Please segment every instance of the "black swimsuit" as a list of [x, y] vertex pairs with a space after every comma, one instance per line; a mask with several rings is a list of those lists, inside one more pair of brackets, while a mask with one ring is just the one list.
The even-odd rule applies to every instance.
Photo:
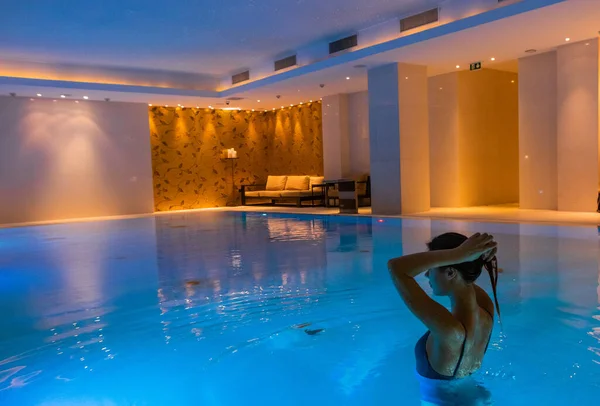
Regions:
[[[427, 340], [430, 334], [429, 330], [420, 338], [416, 344], [415, 349], [416, 365], [417, 373], [425, 378], [437, 380], [452, 380], [459, 379], [456, 376], [462, 361], [464, 354], [466, 342], [466, 328], [465, 331], [465, 339], [463, 342], [458, 362], [452, 376], [443, 375], [434, 370], [431, 365], [428, 358], [426, 346]], [[487, 351], [491, 337], [492, 331], [490, 331], [490, 335], [484, 353]], [[490, 313], [486, 311], [489, 314], [493, 322], [493, 317]]]

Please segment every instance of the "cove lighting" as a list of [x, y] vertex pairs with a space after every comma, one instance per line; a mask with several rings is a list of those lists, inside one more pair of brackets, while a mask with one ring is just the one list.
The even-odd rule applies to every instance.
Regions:
[[240, 108], [236, 107], [225, 107], [227, 108], [222, 108], [222, 110], [230, 111], [235, 110], [241, 110]]

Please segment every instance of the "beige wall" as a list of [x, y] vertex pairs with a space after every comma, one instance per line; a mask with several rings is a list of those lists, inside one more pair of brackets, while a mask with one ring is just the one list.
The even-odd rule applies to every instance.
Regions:
[[322, 107], [323, 154], [324, 176], [328, 179], [341, 179], [350, 176], [350, 145], [348, 127], [348, 94], [337, 94], [328, 96], [323, 98]]
[[512, 203], [517, 203], [519, 199], [518, 156], [518, 96], [517, 75], [513, 73], [485, 69], [475, 72], [464, 71], [429, 78], [429, 106], [432, 207], [463, 207]]
[[476, 206], [519, 202], [518, 151], [518, 93], [517, 74], [513, 73], [485, 69], [477, 72], [460, 72], [459, 77], [459, 174], [461, 186], [461, 205], [466, 206]]
[[152, 180], [147, 106], [140, 104], [126, 104], [122, 103], [58, 101], [39, 99], [32, 101], [25, 98], [0, 97], [0, 224], [77, 218], [86, 217], [149, 213], [153, 211]]
[[429, 82], [429, 116], [430, 150], [431, 192], [431, 207], [461, 207], [459, 188], [459, 159], [458, 142], [459, 136], [458, 75], [454, 73], [430, 77]]

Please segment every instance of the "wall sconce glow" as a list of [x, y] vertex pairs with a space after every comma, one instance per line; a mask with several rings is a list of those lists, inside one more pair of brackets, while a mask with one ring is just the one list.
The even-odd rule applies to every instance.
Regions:
[[314, 100], [309, 100], [310, 103], [314, 102], [312, 101]]
[[42, 94], [38, 93], [37, 92], [37, 97], [42, 97]]
[[529, 156], [527, 155], [524, 156], [525, 159], [529, 159]]
[[496, 59], [497, 58], [493, 57], [489, 59], [492, 61], [495, 61]]
[[262, 100], [257, 100], [258, 103], [262, 102], [260, 101]]
[[153, 106], [150, 102], [150, 104], [147, 105], [151, 107]]
[[298, 103], [301, 105], [303, 105], [303, 102]]
[[290, 104], [290, 107], [293, 107], [293, 104]]
[[256, 109], [252, 109], [252, 112], [256, 111], [254, 110]]
[[511, 83], [515, 83], [515, 81], [513, 80], [511, 80]]
[[283, 107], [285, 106], [281, 106], [281, 109], [285, 108]]
[[66, 95], [62, 94], [59, 96], [62, 98], [66, 98]]
[[197, 110], [199, 107], [200, 106], [196, 106]]
[[90, 98], [87, 96], [83, 96], [84, 101], [85, 100], [88, 100]]
[[177, 104], [178, 107], [181, 107], [181, 104]]
[[169, 106], [170, 105], [166, 105], [164, 106], [168, 108]]
[[569, 42], [570, 40], [570, 38], [568, 37], [564, 39], [566, 40], [564, 41]]

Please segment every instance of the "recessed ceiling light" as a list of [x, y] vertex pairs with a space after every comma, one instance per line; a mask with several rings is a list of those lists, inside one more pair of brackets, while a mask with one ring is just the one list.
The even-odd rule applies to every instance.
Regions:
[[298, 103], [301, 105], [303, 105], [303, 102]]
[[308, 101], [311, 103], [314, 101], [312, 100]]
[[350, 80], [350, 77], [346, 77], [346, 80]]
[[260, 101], [262, 100], [257, 100], [258, 103], [262, 102]]
[[459, 69], [460, 67], [460, 65], [456, 65], [456, 68]]
[[252, 109], [252, 112], [256, 111], [254, 110], [256, 109]]
[[42, 97], [42, 94], [38, 93], [37, 94], [38, 97]]
[[496, 59], [497, 58], [493, 57], [489, 59], [492, 61], [495, 61]]
[[30, 101], [34, 101], [36, 99], [31, 98]]
[[56, 102], [58, 100], [53, 100], [53, 102]]
[[200, 106], [196, 106], [197, 110], [199, 107]]
[[87, 100], [90, 98], [87, 96], [83, 96], [83, 99]]
[[442, 86], [441, 88], [440, 86], [439, 90], [443, 90]]
[[321, 101], [324, 99], [320, 98], [320, 102]]
[[149, 106], [154, 106], [151, 104], [151, 103], [147, 105]]
[[585, 43], [586, 46], [589, 46], [589, 43]]
[[209, 109], [213, 109], [213, 107], [209, 105], [208, 107]]
[[515, 81], [513, 80], [511, 80], [511, 83], [515, 83]]
[[66, 98], [66, 95], [62, 94], [59, 96], [62, 98]]
[[181, 104], [177, 104], [178, 107], [181, 107]]
[[275, 109], [276, 108], [272, 108], [273, 112]]
[[285, 106], [281, 106], [281, 109], [285, 108], [283, 107]]
[[569, 42], [570, 40], [570, 38], [568, 37], [564, 39], [566, 40], [564, 41]]
[[169, 105], [165, 105], [165, 107], [169, 107]]
[[74, 100], [76, 101], [74, 102], [78, 104], [80, 102], [78, 100]]

